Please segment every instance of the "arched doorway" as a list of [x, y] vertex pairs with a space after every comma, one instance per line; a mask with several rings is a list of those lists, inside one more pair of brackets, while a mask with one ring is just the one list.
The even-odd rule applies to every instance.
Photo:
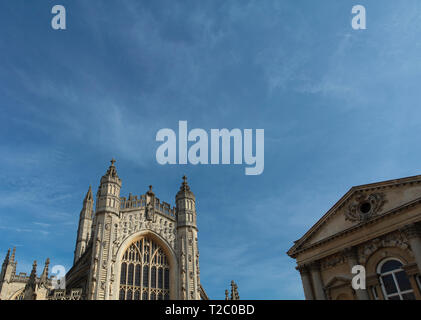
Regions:
[[169, 300], [170, 294], [170, 262], [163, 248], [155, 241], [151, 237], [145, 236], [132, 242], [123, 254], [120, 264], [119, 293], [119, 300]]

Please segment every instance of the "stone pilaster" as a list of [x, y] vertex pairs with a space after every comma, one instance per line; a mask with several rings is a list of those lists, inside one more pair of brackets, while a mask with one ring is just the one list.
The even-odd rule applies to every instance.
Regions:
[[326, 295], [324, 289], [324, 287], [321, 275], [320, 263], [318, 262], [314, 262], [310, 264], [310, 272], [312, 280], [315, 297], [316, 300], [326, 300]]
[[[350, 273], [352, 276], [352, 268], [357, 265], [359, 265], [358, 258], [358, 252], [356, 247], [349, 247], [343, 251], [343, 254], [347, 261], [350, 269]], [[358, 300], [369, 300], [369, 296], [367, 290], [365, 289], [358, 289], [356, 290], [354, 289], [356, 293]]]
[[305, 265], [301, 265], [296, 267], [296, 268], [300, 273], [303, 287], [306, 301], [307, 300], [314, 300], [314, 296], [312, 287], [311, 282], [311, 277], [309, 269]]
[[421, 227], [420, 223], [415, 223], [408, 225], [401, 229], [401, 232], [405, 235], [408, 240], [413, 254], [417, 263], [419, 272], [421, 275]]

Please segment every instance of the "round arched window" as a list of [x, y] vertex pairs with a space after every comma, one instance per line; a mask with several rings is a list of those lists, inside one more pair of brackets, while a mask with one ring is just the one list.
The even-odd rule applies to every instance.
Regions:
[[168, 258], [162, 248], [150, 238], [145, 237], [132, 243], [125, 252], [121, 262], [120, 281], [119, 300], [164, 300], [169, 300], [170, 284], [170, 267]]
[[396, 259], [388, 259], [381, 262], [378, 267], [378, 271], [380, 278], [382, 289], [386, 300], [415, 300], [413, 290], [408, 277], [406, 273], [402, 267], [402, 263]]

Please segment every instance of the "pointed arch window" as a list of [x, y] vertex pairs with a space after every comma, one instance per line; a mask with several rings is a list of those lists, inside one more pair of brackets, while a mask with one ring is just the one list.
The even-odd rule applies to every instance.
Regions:
[[120, 283], [122, 284], [126, 284], [126, 279], [127, 265], [124, 261], [121, 265], [121, 279]]
[[134, 270], [134, 266], [131, 262], [131, 265], [130, 263], [128, 269], [128, 273], [127, 284], [129, 285], [133, 285], [133, 278]]
[[159, 289], [163, 289], [163, 268], [159, 268], [158, 271], [158, 287]]
[[154, 265], [151, 269], [151, 286], [152, 288], [156, 288], [156, 268]]
[[149, 237], [145, 237], [132, 243], [123, 255], [121, 263], [120, 286], [119, 300], [124, 300], [152, 300], [168, 300], [170, 289], [170, 267], [168, 263], [168, 259], [163, 249]]
[[125, 300], [125, 291], [122, 287], [122, 289], [120, 289], [119, 298], [119, 300]]
[[141, 279], [141, 265], [139, 264], [136, 265], [135, 276], [135, 286], [140, 287]]

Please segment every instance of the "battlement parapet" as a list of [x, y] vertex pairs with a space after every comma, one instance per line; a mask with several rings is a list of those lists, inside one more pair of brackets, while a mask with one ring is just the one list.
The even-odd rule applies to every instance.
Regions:
[[[124, 197], [120, 197], [120, 209], [123, 210], [133, 209], [140, 208], [146, 208], [146, 195], [134, 196], [130, 194], [129, 198]], [[159, 198], [155, 198], [154, 209], [158, 212], [164, 215], [171, 216], [169, 217], [176, 218], [176, 208], [171, 206], [168, 202], [160, 202]]]
[[24, 282], [26, 283], [29, 279], [29, 275], [28, 277], [27, 273], [22, 272], [17, 275], [15, 274], [12, 279], [12, 281], [17, 282]]
[[70, 292], [65, 290], [66, 289], [56, 289], [52, 291], [48, 297], [48, 300], [83, 300], [83, 291], [80, 287], [75, 289], [71, 289]]

